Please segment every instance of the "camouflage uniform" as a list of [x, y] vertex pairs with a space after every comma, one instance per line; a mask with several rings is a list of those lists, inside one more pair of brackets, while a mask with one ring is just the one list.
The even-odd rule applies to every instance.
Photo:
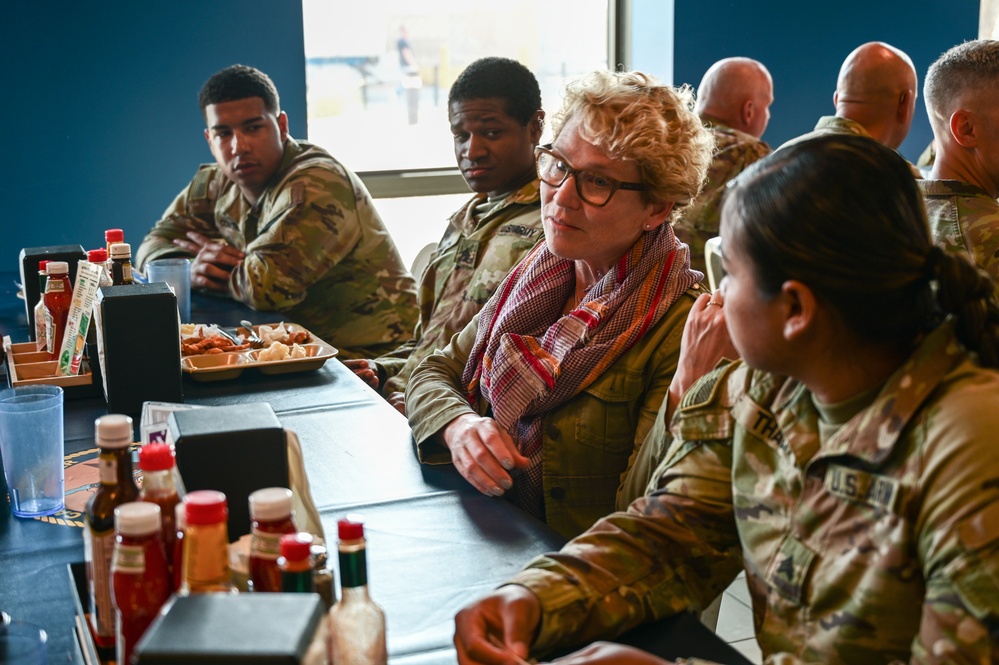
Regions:
[[919, 182], [924, 199], [934, 241], [950, 253], [963, 254], [973, 263], [999, 281], [999, 203], [986, 192], [974, 185], [952, 180], [924, 180]]
[[185, 253], [170, 242], [192, 230], [225, 242], [247, 253], [243, 264], [231, 273], [229, 296], [259, 310], [281, 312], [268, 318], [295, 321], [341, 350], [342, 355], [373, 357], [411, 338], [417, 318], [415, 284], [360, 179], [321, 148], [289, 137], [285, 143], [283, 160], [271, 183], [252, 207], [239, 189], [216, 165], [203, 165], [188, 187], [184, 189], [145, 238], [135, 257], [140, 268], [151, 259]]
[[769, 154], [770, 148], [766, 143], [750, 135], [727, 126], [719, 121], [702, 116], [702, 120], [709, 128], [715, 140], [715, 149], [703, 189], [691, 206], [674, 225], [676, 236], [690, 247], [691, 268], [706, 274], [706, 266], [704, 248], [706, 241], [719, 235], [719, 223], [722, 199], [727, 183], [754, 162]]
[[543, 236], [540, 212], [539, 180], [535, 180], [509, 195], [478, 220], [475, 211], [486, 199], [486, 194], [478, 194], [451, 216], [446, 232], [431, 257], [427, 268], [420, 279], [419, 298], [420, 315], [413, 341], [408, 342], [389, 354], [376, 359], [380, 376], [389, 377], [380, 390], [386, 395], [395, 391], [404, 391], [413, 370], [425, 357], [447, 345], [453, 335], [462, 330], [486, 302], [511, 269]]
[[[733, 363], [702, 378], [684, 398], [671, 428], [675, 438], [655, 476], [655, 492], [601, 521], [556, 555], [539, 558], [513, 580], [534, 590], [542, 602], [543, 618], [535, 649], [588, 641], [691, 608], [703, 608], [744, 568], [753, 604], [756, 635], [767, 663], [999, 663], [999, 445], [999, 372], [980, 369], [956, 340], [950, 320], [925, 337], [911, 357], [880, 389], [843, 404], [817, 407], [805, 385]], [[652, 435], [667, 436], [661, 417]]]
[[[851, 119], [837, 116], [822, 116], [816, 125], [813, 131], [789, 140], [780, 146], [778, 150], [803, 141], [831, 134], [839, 134], [854, 135], [872, 138], [863, 125]], [[918, 179], [923, 178], [922, 174], [917, 167], [907, 162], [914, 177]]]

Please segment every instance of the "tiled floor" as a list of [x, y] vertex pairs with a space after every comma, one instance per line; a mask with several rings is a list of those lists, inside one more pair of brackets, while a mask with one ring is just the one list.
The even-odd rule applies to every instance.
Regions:
[[751, 661], [758, 664], [762, 662], [761, 653], [754, 636], [751, 604], [743, 573], [737, 578], [724, 593], [720, 608], [716, 630], [716, 634], [730, 644]]

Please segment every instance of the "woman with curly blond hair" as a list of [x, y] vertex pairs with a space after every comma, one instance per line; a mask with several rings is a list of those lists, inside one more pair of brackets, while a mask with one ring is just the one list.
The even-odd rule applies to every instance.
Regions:
[[407, 394], [407, 410], [423, 463], [450, 463], [483, 494], [506, 497], [570, 538], [610, 511], [631, 457], [650, 429], [676, 369], [684, 322], [699, 293], [702, 275], [689, 267], [688, 249], [674, 235], [670, 224], [698, 193], [711, 158], [712, 140], [694, 112], [691, 91], [663, 85], [641, 72], [597, 72], [569, 85], [562, 110], [554, 117], [553, 142], [537, 149], [545, 239], [513, 269], [481, 312], [446, 348], [426, 359], [414, 373]]

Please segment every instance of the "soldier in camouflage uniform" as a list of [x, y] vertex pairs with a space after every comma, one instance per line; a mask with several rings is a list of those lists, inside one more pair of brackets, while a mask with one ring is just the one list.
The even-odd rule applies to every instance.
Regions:
[[934, 239], [948, 251], [963, 254], [980, 268], [999, 279], [999, 166], [999, 117], [995, 112], [995, 91], [999, 85], [999, 41], [977, 40], [954, 47], [940, 57], [929, 69], [925, 83], [925, 100], [938, 151], [926, 181], [920, 182]]
[[395, 407], [405, 414], [404, 392], [411, 373], [425, 357], [447, 345], [453, 335], [461, 331], [488, 300], [509, 271], [542, 237], [539, 187], [533, 154], [541, 135], [544, 116], [539, 87], [534, 75], [518, 61], [490, 56], [471, 63], [459, 76], [449, 92], [449, 115], [458, 166], [475, 195], [448, 219], [448, 226], [419, 282], [420, 319], [413, 340], [372, 361], [350, 361], [345, 363], [389, 400]]
[[203, 166], [143, 241], [136, 254], [136, 265], [141, 268], [150, 260], [170, 256], [192, 256], [192, 286], [227, 295], [258, 310], [278, 312], [268, 318], [296, 322], [337, 347], [347, 357], [388, 351], [411, 337], [417, 315], [414, 283], [360, 179], [321, 148], [291, 138], [273, 83], [264, 73], [238, 64], [213, 75], [201, 90], [200, 103], [207, 122], [206, 137], [217, 164]]
[[727, 183], [750, 164], [768, 154], [771, 148], [760, 139], [766, 128], [770, 117], [769, 108], [773, 101], [773, 83], [768, 70], [758, 61], [747, 58], [737, 57], [720, 60], [713, 64], [704, 75], [697, 91], [696, 111], [715, 138], [715, 151], [705, 184], [700, 195], [674, 226], [677, 237], [690, 247], [691, 268], [706, 273], [704, 246], [707, 240], [718, 235], [721, 201]]
[[[727, 279], [715, 302], [743, 359], [707, 374], [686, 393], [673, 419], [670, 437], [662, 417], [650, 435], [663, 441], [668, 449], [645, 498], [602, 520], [556, 555], [538, 558], [507, 585], [458, 614], [456, 640], [460, 663], [510, 663], [510, 656], [611, 637], [639, 624], [705, 606], [744, 569], [752, 599], [757, 638], [767, 664], [999, 663], [999, 448], [993, 443], [999, 419], [999, 313], [989, 280], [961, 258], [932, 245], [917, 189], [904, 160], [883, 145], [863, 137], [821, 137], [775, 153], [740, 174], [722, 212]], [[620, 645], [601, 644], [590, 654], [611, 662], [652, 658]], [[487, 632], [503, 638], [503, 649], [486, 640]]]
[[[906, 53], [890, 45], [880, 42], [870, 42], [857, 47], [847, 58], [841, 66], [833, 99], [836, 112], [834, 116], [822, 116], [813, 131], [783, 143], [780, 149], [804, 140], [828, 134], [844, 134], [868, 136], [894, 149], [901, 145], [908, 133], [913, 117], [917, 95], [917, 76], [911, 60]], [[915, 166], [910, 165], [910, 170], [917, 179], [922, 175]]]

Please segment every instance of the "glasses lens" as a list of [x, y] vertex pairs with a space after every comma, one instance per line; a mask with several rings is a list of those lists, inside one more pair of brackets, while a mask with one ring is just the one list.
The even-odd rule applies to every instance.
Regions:
[[614, 191], [614, 183], [605, 177], [589, 173], [584, 171], [575, 173], [575, 178], [580, 196], [584, 201], [596, 206], [601, 206], [607, 203]]
[[553, 186], [557, 186], [561, 184], [565, 176], [565, 171], [557, 169], [557, 159], [551, 154], [544, 152], [539, 152], [537, 158], [537, 167], [539, 178], [547, 184]]

